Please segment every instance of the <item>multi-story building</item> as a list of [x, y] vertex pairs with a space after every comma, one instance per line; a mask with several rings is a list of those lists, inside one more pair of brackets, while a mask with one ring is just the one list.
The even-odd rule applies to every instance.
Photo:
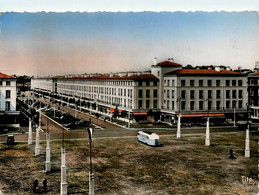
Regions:
[[0, 90], [1, 94], [0, 101], [0, 125], [3, 126], [19, 126], [17, 123], [17, 119], [19, 115], [19, 111], [16, 111], [16, 78], [13, 77], [2, 73], [0, 73]]
[[91, 104], [97, 105], [97, 109], [105, 113], [109, 113], [116, 105], [120, 110], [124, 110], [131, 115], [135, 116], [136, 120], [146, 120], [148, 115], [153, 115], [156, 120], [160, 119], [169, 122], [175, 121], [179, 112], [184, 117], [193, 117], [216, 116], [221, 116], [234, 119], [234, 115], [242, 117], [246, 114], [247, 92], [247, 87], [246, 74], [225, 69], [218, 67], [214, 69], [189, 69], [183, 68], [181, 64], [176, 63], [170, 60], [159, 63], [155, 61], [151, 68], [151, 73], [138, 74], [130, 73], [122, 73], [115, 75], [102, 75], [81, 77], [65, 78], [38, 78], [32, 79], [32, 89], [36, 91], [42, 91], [56, 93], [69, 98], [83, 99]]
[[259, 72], [255, 72], [257, 73], [253, 73], [249, 75], [248, 76], [248, 92], [249, 96], [248, 100], [248, 104], [251, 110], [251, 118], [253, 122], [259, 122]]

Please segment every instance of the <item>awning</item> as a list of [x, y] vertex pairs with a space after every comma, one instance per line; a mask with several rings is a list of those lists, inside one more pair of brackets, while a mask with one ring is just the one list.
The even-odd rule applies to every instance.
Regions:
[[[214, 114], [210, 113], [212, 114], [184, 114], [180, 116], [182, 117], [225, 117], [225, 115], [223, 114]], [[176, 116], [179, 117], [179, 114]]]
[[[113, 108], [108, 112], [113, 113], [114, 113], [115, 109], [116, 108]], [[117, 110], [121, 113], [123, 111], [121, 110]]]
[[134, 115], [147, 115], [147, 112], [136, 112], [134, 113], [132, 114]]

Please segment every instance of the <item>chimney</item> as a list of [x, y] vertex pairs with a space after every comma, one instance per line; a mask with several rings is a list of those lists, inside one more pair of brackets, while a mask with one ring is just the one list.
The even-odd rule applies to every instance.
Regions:
[[157, 65], [157, 57], [155, 57], [154, 60], [154, 65]]

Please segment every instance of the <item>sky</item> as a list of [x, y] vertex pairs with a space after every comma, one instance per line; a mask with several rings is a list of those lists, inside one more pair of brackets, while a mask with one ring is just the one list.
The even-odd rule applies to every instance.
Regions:
[[[24, 2], [20, 8], [8, 2], [15, 3], [15, 0], [4, 1], [0, 0], [2, 14], [0, 16], [0, 72], [19, 75], [43, 75], [93, 73], [97, 72], [104, 73], [121, 71], [144, 70], [149, 70], [155, 56], [160, 62], [172, 57], [175, 61], [184, 65], [228, 65], [236, 69], [239, 65], [243, 68], [254, 68], [255, 61], [259, 61], [259, 17], [257, 12], [241, 10], [258, 10], [257, 1], [248, 0], [246, 6], [241, 9], [239, 6], [234, 7], [237, 12], [219, 12], [223, 7], [204, 5], [199, 12], [195, 5], [184, 6], [187, 0], [178, 5], [179, 9], [185, 6], [185, 10], [176, 12], [178, 8], [172, 9], [164, 7], [155, 1], [147, 7], [148, 12], [143, 12], [145, 6], [132, 0], [130, 6], [126, 6], [128, 1], [124, 0], [124, 6], [118, 7], [111, 3], [104, 9], [96, 7], [101, 1], [94, 3], [79, 0], [77, 6], [70, 4], [58, 6], [61, 0], [57, 0], [54, 6], [47, 0], [43, 6], [40, 2], [33, 7], [27, 0], [18, 0]], [[222, 10], [231, 11], [228, 5]], [[186, 12], [189, 8], [193, 12]], [[172, 6], [172, 2], [176, 3], [178, 1], [170, 1]], [[168, 11], [157, 12], [164, 9]], [[83, 7], [89, 3], [90, 6]], [[199, 0], [202, 5], [203, 0]], [[222, 0], [217, 0], [218, 4]], [[207, 11], [219, 10], [214, 12]], [[136, 12], [127, 12], [131, 10]], [[56, 13], [50, 11], [57, 11]]]

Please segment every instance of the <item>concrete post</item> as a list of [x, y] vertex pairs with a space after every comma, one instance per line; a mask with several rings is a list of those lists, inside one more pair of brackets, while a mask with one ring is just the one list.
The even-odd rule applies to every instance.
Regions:
[[65, 149], [63, 148], [61, 148], [61, 187], [60, 194], [63, 195], [67, 195], [67, 187], [66, 172], [66, 164], [65, 153]]
[[245, 157], [248, 157], [249, 159], [250, 155], [250, 146], [249, 131], [249, 125], [247, 129], [246, 128], [246, 133], [245, 148]]
[[89, 173], [89, 195], [94, 195], [94, 175], [93, 172], [92, 174], [90, 170]]
[[46, 137], [46, 157], [45, 168], [45, 172], [50, 172], [51, 170], [51, 155], [50, 140], [50, 134], [51, 133], [47, 132]]
[[210, 133], [209, 120], [209, 116], [207, 119], [206, 129], [206, 133], [205, 144], [206, 146], [210, 146]]
[[28, 145], [32, 145], [32, 123], [31, 119], [29, 119], [29, 123], [28, 136]]
[[40, 138], [40, 130], [41, 130], [39, 126], [36, 130], [36, 141], [35, 152], [35, 156], [41, 155], [40, 154], [40, 142], [39, 144]]
[[176, 138], [179, 139], [181, 138], [181, 114], [179, 114], [177, 126], [177, 134]]

